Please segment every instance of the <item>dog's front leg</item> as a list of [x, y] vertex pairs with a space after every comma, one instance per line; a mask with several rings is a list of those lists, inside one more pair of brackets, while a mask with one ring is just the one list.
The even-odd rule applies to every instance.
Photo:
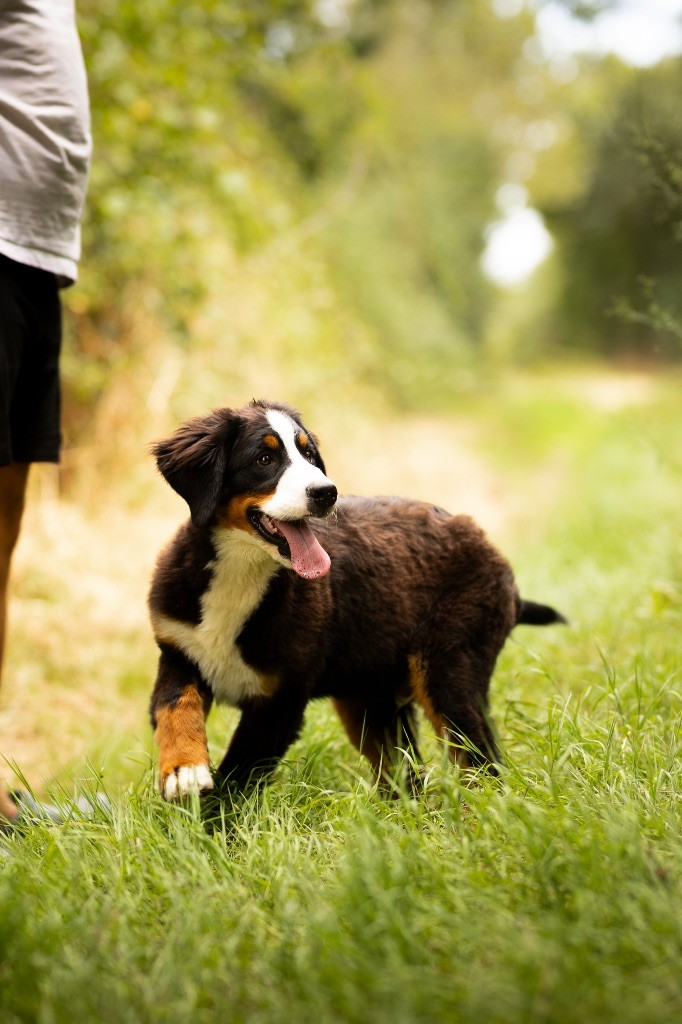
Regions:
[[160, 789], [166, 800], [175, 800], [193, 793], [198, 793], [214, 788], [210, 771], [205, 721], [212, 702], [210, 691], [201, 681], [195, 667], [175, 648], [164, 645], [159, 661], [158, 673], [151, 700], [151, 717], [159, 752]]
[[241, 787], [259, 781], [272, 772], [291, 744], [298, 736], [302, 726], [307, 697], [298, 693], [281, 691], [270, 698], [252, 702], [245, 706], [226, 755], [218, 770], [218, 774], [228, 782]]

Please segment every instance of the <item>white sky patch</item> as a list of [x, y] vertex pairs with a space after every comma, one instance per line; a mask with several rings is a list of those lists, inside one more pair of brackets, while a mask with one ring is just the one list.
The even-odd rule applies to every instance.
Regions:
[[574, 17], [560, 4], [551, 2], [540, 7], [536, 16], [537, 35], [545, 56], [551, 60], [578, 53], [592, 53], [598, 55], [614, 54], [631, 65], [642, 67], [652, 66], [662, 59], [682, 53], [682, 0], [622, 0], [617, 6], [600, 14], [591, 21], [583, 21]]
[[315, 12], [319, 22], [327, 28], [332, 29], [343, 29], [347, 28], [350, 21], [350, 9], [354, 0], [317, 0], [314, 7]]
[[547, 258], [553, 247], [553, 241], [539, 213], [525, 205], [525, 189], [518, 185], [506, 184], [498, 192], [498, 204], [503, 213], [503, 217], [489, 225], [486, 234], [486, 246], [481, 259], [481, 266], [486, 275], [501, 287], [513, 287], [521, 284]]
[[[536, 12], [536, 36], [528, 42], [527, 58], [539, 62], [548, 61], [551, 72], [557, 80], [570, 82], [580, 73], [576, 55], [583, 53], [600, 55], [614, 54], [627, 63], [640, 67], [652, 66], [664, 58], [682, 54], [682, 0], [622, 0], [590, 21], [584, 21], [572, 16], [564, 6], [556, 2], [541, 3], [537, 0], [491, 0], [492, 8], [500, 19], [515, 17], [525, 6]], [[498, 189], [497, 203], [502, 217], [488, 225], [481, 265], [486, 275], [501, 287], [513, 287], [521, 284], [547, 258], [553, 247], [553, 241], [539, 213], [527, 205], [527, 192], [521, 185], [509, 183]], [[506, 169], [512, 178], [524, 178], [523, 162], [533, 161], [533, 151], [551, 146], [559, 128], [548, 120], [530, 125], [526, 150], [520, 149], [513, 157], [514, 166]]]
[[265, 47], [269, 55], [277, 59], [283, 59], [293, 50], [296, 41], [292, 27], [286, 21], [275, 21], [267, 28], [265, 40]]
[[498, 16], [502, 18], [510, 18], [518, 15], [524, 6], [524, 0], [492, 0], [492, 5], [493, 9]]

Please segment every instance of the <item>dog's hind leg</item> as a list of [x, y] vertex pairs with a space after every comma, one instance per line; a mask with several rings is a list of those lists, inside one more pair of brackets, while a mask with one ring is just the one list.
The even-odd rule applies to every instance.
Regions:
[[423, 655], [410, 655], [410, 685], [415, 698], [421, 704], [437, 735], [448, 741], [448, 749], [451, 759], [462, 767], [485, 767], [493, 774], [498, 774], [494, 763], [501, 761], [498, 749], [487, 715], [487, 693], [490, 673], [481, 660], [465, 651], [448, 652], [447, 658], [428, 659]]
[[209, 765], [205, 720], [212, 703], [212, 695], [200, 678], [197, 669], [178, 651], [169, 645], [163, 645], [156, 682], [152, 695], [150, 711], [159, 753], [160, 787], [164, 798], [170, 800], [211, 789], [213, 785]]
[[254, 701], [243, 707], [241, 718], [233, 735], [230, 745], [217, 773], [225, 781], [241, 788], [249, 784], [263, 781], [274, 769], [301, 731], [307, 697], [286, 691], [281, 691], [267, 701]]
[[400, 767], [404, 752], [408, 752], [408, 785], [414, 790], [419, 786], [419, 773], [415, 766], [420, 759], [417, 741], [417, 725], [414, 706], [411, 701], [397, 708], [393, 701], [370, 703], [357, 699], [335, 699], [333, 703], [352, 743], [370, 762], [382, 789], [389, 791], [394, 787], [395, 776]]

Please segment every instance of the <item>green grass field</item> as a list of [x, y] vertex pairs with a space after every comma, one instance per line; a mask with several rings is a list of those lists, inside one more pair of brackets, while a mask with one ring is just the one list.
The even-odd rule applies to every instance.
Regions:
[[[454, 429], [465, 431], [469, 462], [485, 471], [489, 525], [513, 562], [524, 595], [558, 605], [572, 621], [570, 628], [518, 629], [500, 659], [493, 686], [492, 708], [508, 760], [502, 780], [464, 788], [424, 723], [428, 781], [424, 797], [383, 801], [326, 704], [311, 707], [303, 736], [269, 788], [226, 807], [213, 830], [204, 828], [197, 808], [166, 807], [154, 790], [145, 712], [154, 658], [142, 607], [147, 564], [140, 558], [140, 578], [118, 601], [138, 609], [129, 616], [108, 614], [94, 587], [62, 577], [72, 552], [51, 552], [49, 527], [36, 519], [35, 548], [25, 547], [16, 582], [17, 609], [6, 696], [13, 722], [27, 718], [14, 677], [23, 679], [43, 744], [49, 733], [77, 735], [81, 744], [67, 771], [50, 766], [58, 788], [102, 773], [115, 805], [110, 816], [0, 839], [0, 1020], [4, 1022], [289, 1022], [548, 1022], [660, 1024], [682, 1020], [682, 813], [680, 636], [682, 623], [682, 392], [680, 377], [647, 378], [642, 389], [616, 377], [596, 380], [578, 375], [518, 378], [457, 410]], [[434, 501], [482, 486], [473, 476], [443, 483], [449, 469], [437, 459], [431, 468]], [[88, 549], [88, 565], [102, 564], [107, 519], [73, 527]], [[221, 710], [211, 718], [211, 748], [218, 757], [233, 716]], [[151, 556], [163, 537], [142, 509], [135, 520]], [[67, 692], [83, 697], [66, 716]]]

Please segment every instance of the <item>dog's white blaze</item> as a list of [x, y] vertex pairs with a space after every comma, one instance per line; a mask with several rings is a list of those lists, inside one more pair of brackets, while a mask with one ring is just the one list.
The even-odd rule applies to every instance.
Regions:
[[282, 475], [272, 498], [260, 505], [261, 510], [273, 518], [287, 520], [303, 518], [309, 515], [307, 487], [311, 485], [328, 485], [332, 483], [319, 468], [313, 465], [306, 460], [296, 446], [296, 436], [300, 431], [300, 427], [287, 415], [279, 410], [269, 409], [266, 413], [267, 418], [274, 431], [279, 435], [291, 463]]
[[201, 598], [201, 622], [196, 625], [158, 614], [151, 616], [156, 636], [172, 641], [191, 661], [196, 663], [218, 702], [236, 705], [242, 698], [262, 696], [262, 679], [243, 659], [235, 641], [249, 617], [261, 603], [271, 577], [277, 570], [276, 563], [259, 545], [255, 545], [244, 531], [218, 528], [212, 533], [217, 555], [210, 565], [212, 569], [211, 583]]

